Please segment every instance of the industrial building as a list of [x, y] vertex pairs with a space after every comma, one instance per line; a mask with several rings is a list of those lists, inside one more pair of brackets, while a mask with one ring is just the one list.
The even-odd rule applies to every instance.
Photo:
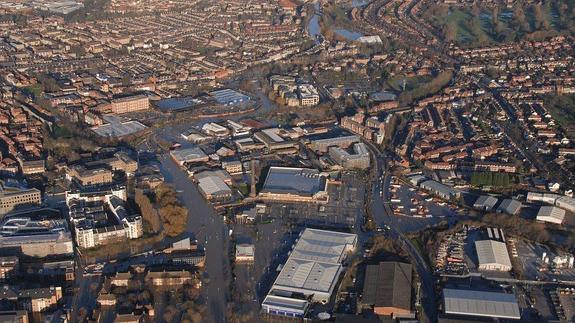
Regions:
[[521, 317], [518, 303], [516, 299], [515, 295], [495, 292], [453, 289], [443, 289], [444, 313], [453, 315], [471, 317], [481, 317], [505, 319], [520, 319]]
[[250, 101], [250, 97], [239, 92], [229, 89], [223, 89], [215, 91], [209, 93], [211, 97], [215, 99], [218, 104], [229, 106], [242, 104]]
[[327, 179], [317, 169], [281, 167], [271, 167], [268, 172], [267, 176], [262, 189], [258, 195], [262, 200], [275, 201], [288, 201], [311, 202], [327, 202], [328, 198], [327, 189]]
[[195, 147], [189, 148], [174, 150], [170, 152], [171, 157], [180, 165], [182, 166], [187, 163], [205, 162], [209, 161], [209, 158], [200, 147]]
[[454, 198], [460, 196], [460, 191], [448, 186], [438, 182], [431, 180], [427, 180], [420, 183], [420, 187], [432, 193], [433, 194], [445, 199], [449, 199]]
[[292, 152], [296, 152], [298, 148], [298, 143], [292, 140], [287, 140], [280, 136], [281, 129], [275, 128], [268, 128], [255, 133], [254, 137], [259, 141], [263, 143], [266, 148], [271, 151], [284, 151], [287, 153]]
[[232, 191], [224, 181], [219, 177], [214, 175], [198, 178], [198, 187], [201, 193], [207, 200], [215, 202], [217, 201], [222, 202], [229, 201], [233, 195]]
[[561, 224], [564, 222], [566, 211], [558, 207], [552, 206], [541, 206], [537, 214], [536, 219], [538, 221], [557, 224]]
[[512, 267], [506, 244], [503, 242], [491, 240], [481, 240], [479, 241], [475, 241], [475, 246], [478, 258], [479, 263], [478, 268], [479, 270], [496, 271], [510, 271]]
[[376, 265], [368, 265], [366, 269], [362, 300], [362, 306], [373, 308], [374, 314], [381, 315], [390, 316], [394, 318], [414, 318], [415, 316], [411, 309], [412, 303], [412, 294], [411, 290], [412, 280], [412, 265], [410, 264], [395, 262], [381, 262]]
[[516, 200], [512, 199], [504, 199], [498, 207], [497, 206], [496, 212], [499, 213], [505, 213], [511, 215], [517, 215], [522, 207], [522, 203]]
[[485, 195], [481, 195], [475, 202], [473, 206], [476, 209], [489, 212], [493, 211], [494, 208], [498, 201], [498, 199], [492, 196]]
[[265, 312], [272, 314], [303, 317], [308, 306], [307, 301], [293, 298], [294, 295], [303, 295], [313, 302], [328, 303], [343, 270], [342, 263], [349, 253], [355, 250], [357, 243], [357, 235], [353, 234], [307, 228], [301, 234], [287, 261], [282, 268], [262, 305]]

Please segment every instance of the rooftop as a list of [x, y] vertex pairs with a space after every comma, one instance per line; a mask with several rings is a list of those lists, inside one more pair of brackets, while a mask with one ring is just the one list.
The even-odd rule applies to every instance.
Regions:
[[325, 189], [325, 178], [321, 176], [319, 171], [314, 169], [281, 167], [271, 167], [269, 171], [263, 186], [262, 192], [266, 192], [280, 194], [313, 195]]
[[471, 290], [445, 289], [443, 291], [444, 295], [445, 313], [450, 314], [469, 315], [474, 316], [498, 318], [520, 319], [520, 313], [518, 304], [515, 295], [496, 292], [475, 291]]

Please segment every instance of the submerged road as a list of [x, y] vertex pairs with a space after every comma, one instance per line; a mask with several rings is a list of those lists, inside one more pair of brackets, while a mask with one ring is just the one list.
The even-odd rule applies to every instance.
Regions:
[[191, 181], [186, 173], [167, 155], [163, 155], [160, 159], [162, 172], [167, 182], [173, 185], [178, 192], [179, 197], [189, 211], [189, 216], [187, 226], [187, 231], [198, 240], [199, 245], [204, 246], [206, 254], [206, 262], [203, 275], [208, 278], [202, 287], [202, 295], [208, 310], [203, 321], [220, 323], [226, 321], [226, 310], [230, 271], [228, 252], [228, 229], [221, 215], [217, 215], [209, 203], [205, 201], [196, 187]]

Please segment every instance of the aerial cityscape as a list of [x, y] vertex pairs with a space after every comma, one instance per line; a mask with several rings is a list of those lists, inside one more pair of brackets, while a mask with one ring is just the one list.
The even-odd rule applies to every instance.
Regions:
[[302, 322], [575, 322], [575, 0], [0, 0], [0, 323], [127, 322], [195, 323]]

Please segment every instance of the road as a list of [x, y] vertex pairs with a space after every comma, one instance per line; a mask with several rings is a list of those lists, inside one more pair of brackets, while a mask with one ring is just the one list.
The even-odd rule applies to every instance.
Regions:
[[[400, 241], [403, 247], [408, 253], [410, 258], [418, 273], [421, 284], [421, 303], [423, 307], [424, 317], [419, 318], [424, 322], [437, 322], [437, 305], [434, 279], [433, 274], [426, 261], [412, 241], [406, 237], [402, 231], [397, 218], [386, 202], [389, 198], [388, 194], [391, 180], [391, 176], [388, 170], [387, 156], [381, 152], [373, 143], [365, 142], [373, 154], [375, 160], [374, 167], [377, 181], [370, 193], [370, 197], [369, 208], [377, 227], [383, 227], [386, 225], [390, 227], [389, 234], [391, 238]], [[379, 191], [381, 183], [378, 179], [383, 175], [383, 196], [380, 196]]]
[[207, 314], [204, 318], [205, 322], [226, 322], [225, 318], [229, 288], [230, 267], [228, 253], [228, 227], [223, 221], [223, 217], [216, 214], [211, 206], [203, 198], [196, 187], [190, 180], [185, 172], [167, 155], [163, 155], [160, 159], [162, 171], [167, 182], [171, 183], [179, 193], [179, 197], [190, 212], [187, 227], [187, 232], [191, 233], [205, 249], [206, 255], [206, 262], [203, 274], [210, 280], [202, 286], [202, 295], [207, 306]]

